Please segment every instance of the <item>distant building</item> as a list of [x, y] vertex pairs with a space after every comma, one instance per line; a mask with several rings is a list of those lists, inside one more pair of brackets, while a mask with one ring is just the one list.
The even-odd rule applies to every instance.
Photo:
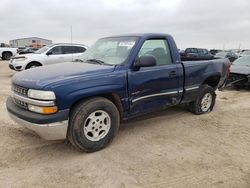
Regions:
[[52, 43], [52, 40], [45, 39], [37, 37], [31, 37], [27, 38], [22, 38], [18, 39], [10, 40], [10, 46], [13, 47], [17, 48], [24, 47], [29, 47], [40, 48], [46, 45], [48, 45]]

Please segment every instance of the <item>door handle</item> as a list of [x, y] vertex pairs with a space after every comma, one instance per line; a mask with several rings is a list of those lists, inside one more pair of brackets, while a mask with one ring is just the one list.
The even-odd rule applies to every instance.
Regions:
[[177, 72], [176, 71], [172, 71], [169, 73], [169, 77], [176, 77], [177, 76]]

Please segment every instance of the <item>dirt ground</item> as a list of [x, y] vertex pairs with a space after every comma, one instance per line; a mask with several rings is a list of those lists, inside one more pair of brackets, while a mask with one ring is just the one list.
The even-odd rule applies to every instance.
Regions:
[[45, 141], [29, 130], [14, 123], [8, 116], [5, 105], [6, 98], [10, 95], [10, 79], [15, 73], [8, 68], [7, 62], [0, 60], [0, 187], [101, 187], [115, 188], [152, 187], [242, 187], [250, 187], [250, 91], [243, 90], [239, 91], [227, 90], [217, 93], [217, 101], [213, 112], [209, 114], [198, 116], [191, 114], [182, 107], [171, 108], [167, 110], [127, 122], [121, 126], [118, 135], [107, 149], [91, 154], [77, 152], [71, 145], [66, 145], [61, 141]]

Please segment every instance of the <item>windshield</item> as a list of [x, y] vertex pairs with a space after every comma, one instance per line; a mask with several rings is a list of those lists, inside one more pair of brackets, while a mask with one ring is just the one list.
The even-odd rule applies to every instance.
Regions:
[[249, 66], [250, 66], [250, 56], [246, 56], [248, 57], [242, 57], [236, 60], [233, 64], [234, 65]]
[[113, 37], [111, 38], [104, 38], [99, 40], [84, 53], [78, 59], [84, 62], [88, 61], [89, 60], [97, 60], [98, 62], [102, 62], [106, 64], [113, 65], [118, 65], [124, 63], [128, 57], [132, 48], [133, 48], [136, 42], [137, 38], [138, 37]]
[[47, 51], [50, 47], [49, 46], [45, 46], [35, 52], [35, 54], [41, 54]]

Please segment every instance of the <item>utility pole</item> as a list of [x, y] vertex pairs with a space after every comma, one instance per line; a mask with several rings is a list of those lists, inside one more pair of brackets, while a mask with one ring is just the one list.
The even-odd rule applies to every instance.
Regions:
[[70, 27], [70, 35], [71, 39], [70, 37], [71, 45], [73, 43], [72, 40], [73, 40], [72, 37], [72, 24]]
[[239, 44], [238, 53], [240, 53], [241, 47], [241, 43]]

